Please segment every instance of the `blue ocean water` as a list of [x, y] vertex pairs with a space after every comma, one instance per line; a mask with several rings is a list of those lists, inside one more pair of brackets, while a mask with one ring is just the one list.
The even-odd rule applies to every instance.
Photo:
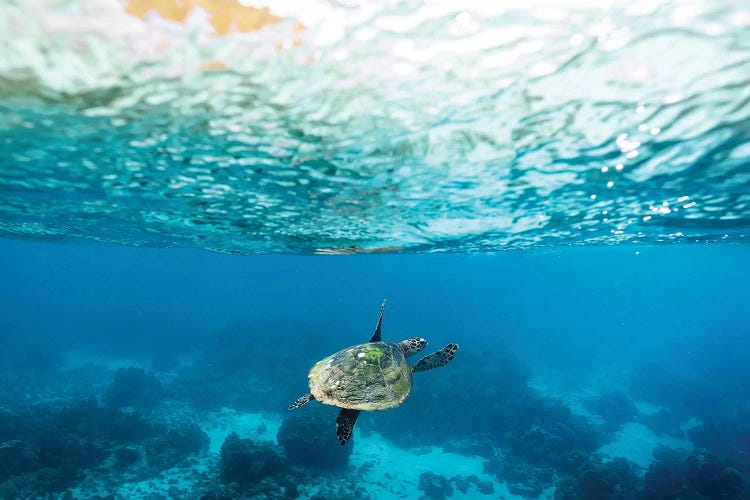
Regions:
[[[273, 498], [750, 499], [750, 250], [750, 10], [744, 0], [514, 2], [309, 2], [278, 5], [214, 0], [6, 0], [0, 4], [0, 498], [165, 498], [186, 499]], [[448, 365], [414, 374], [412, 394], [396, 409], [362, 412], [346, 445], [337, 442], [337, 408], [314, 400], [290, 412], [289, 405], [309, 391], [307, 374], [314, 363], [335, 351], [370, 340], [384, 298], [383, 341], [424, 337], [430, 344], [410, 364], [452, 342], [461, 346]]]
[[[234, 256], [189, 249], [148, 249], [96, 244], [52, 244], [5, 239], [0, 245], [4, 270], [0, 290], [2, 346], [3, 494], [8, 497], [72, 491], [83, 499], [107, 491], [116, 497], [277, 497], [270, 485], [307, 497], [396, 497], [483, 496], [472, 475], [495, 484], [491, 499], [506, 487], [515, 496], [566, 498], [633, 498], [644, 493], [691, 492], [704, 499], [723, 488], [732, 491], [734, 476], [698, 485], [690, 464], [698, 454], [725, 475], [729, 464], [744, 478], [749, 469], [747, 435], [749, 345], [747, 299], [750, 261], [745, 246], [712, 245], [600, 247], [502, 253], [493, 255]], [[307, 370], [316, 361], [335, 350], [370, 339], [382, 297], [389, 298], [383, 322], [383, 339], [397, 341], [419, 335], [430, 341], [427, 352], [454, 341], [462, 346], [451, 365], [415, 377], [414, 393], [398, 409], [362, 415], [342, 465], [335, 433], [335, 411], [308, 405], [291, 413], [285, 407], [307, 391]], [[271, 461], [275, 453], [290, 457], [266, 477], [246, 464], [238, 479], [221, 480], [221, 446], [229, 432], [269, 445], [271, 458], [250, 449], [247, 463]], [[302, 452], [282, 439], [272, 425], [287, 425], [293, 415], [301, 419]], [[684, 478], [665, 477], [652, 453], [661, 446], [679, 451], [673, 461], [658, 454], [669, 472], [684, 461]], [[109, 419], [137, 417], [144, 430], [124, 435]], [[191, 423], [209, 435], [212, 441], [191, 440], [176, 432]], [[387, 460], [399, 452], [412, 454], [410, 472]], [[149, 426], [169, 427], [168, 444], [156, 443]], [[122, 449], [135, 450], [133, 463], [112, 467]], [[626, 480], [629, 493], [619, 496], [609, 490]], [[628, 466], [609, 466], [624, 457]]]

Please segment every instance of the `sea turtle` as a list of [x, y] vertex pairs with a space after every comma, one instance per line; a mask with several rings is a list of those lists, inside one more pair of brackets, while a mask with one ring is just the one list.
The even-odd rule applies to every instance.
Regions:
[[337, 436], [340, 445], [344, 445], [350, 438], [357, 418], [361, 410], [383, 410], [399, 406], [408, 396], [412, 390], [412, 374], [445, 365], [452, 360], [459, 346], [452, 343], [438, 351], [424, 357], [410, 367], [405, 358], [420, 351], [428, 344], [426, 340], [420, 337], [408, 339], [398, 343], [382, 342], [381, 337], [382, 316], [387, 301], [383, 300], [377, 324], [369, 343], [352, 346], [337, 352], [317, 362], [311, 369], [308, 376], [310, 392], [296, 400], [288, 409], [293, 410], [315, 399], [322, 403], [341, 408], [336, 421]]

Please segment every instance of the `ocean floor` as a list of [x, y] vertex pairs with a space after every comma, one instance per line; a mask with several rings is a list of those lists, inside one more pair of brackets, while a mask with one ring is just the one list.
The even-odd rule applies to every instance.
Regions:
[[[354, 465], [372, 464], [363, 480], [374, 494], [375, 498], [389, 499], [394, 498], [419, 498], [423, 494], [418, 489], [420, 475], [425, 472], [430, 472], [450, 478], [456, 475], [468, 476], [475, 475], [482, 481], [489, 481], [495, 490], [490, 496], [480, 492], [473, 483], [467, 492], [454, 491], [451, 498], [475, 498], [485, 496], [489, 498], [521, 499], [525, 498], [510, 493], [506, 484], [498, 482], [494, 476], [483, 473], [483, 458], [475, 456], [468, 456], [444, 451], [438, 447], [426, 447], [415, 450], [407, 450], [397, 447], [377, 434], [372, 434], [366, 437], [358, 437], [351, 461]], [[544, 493], [540, 498], [553, 498], [553, 491]]]
[[[483, 472], [483, 458], [447, 452], [438, 447], [422, 447], [412, 450], [400, 448], [376, 433], [364, 435], [355, 430], [354, 449], [350, 458], [350, 473], [316, 480], [316, 484], [300, 485], [300, 498], [307, 499], [315, 497], [325, 488], [350, 487], [353, 478], [375, 499], [415, 499], [424, 498], [424, 493], [418, 489], [421, 473], [429, 472], [449, 478], [457, 475], [466, 476], [474, 475], [481, 481], [492, 484], [493, 491], [489, 494], [480, 492], [475, 484], [470, 484], [466, 492], [455, 490], [449, 498], [499, 498], [509, 500], [530, 500], [526, 497], [511, 494], [506, 483], [498, 482], [496, 478]], [[202, 427], [210, 439], [209, 452], [203, 456], [190, 459], [188, 463], [174, 467], [146, 480], [129, 482], [119, 485], [113, 485], [90, 478], [72, 491], [74, 498], [86, 499], [112, 494], [117, 498], [132, 498], [155, 499], [165, 498], [182, 499], [194, 498], [195, 493], [219, 458], [219, 451], [227, 435], [235, 431], [241, 438], [263, 441], [275, 441], [275, 437], [282, 422], [282, 416], [268, 413], [244, 413], [227, 409], [207, 415]], [[554, 489], [549, 489], [537, 499], [554, 499]], [[364, 475], [350, 476], [365, 471]]]
[[[481, 457], [445, 452], [440, 447], [422, 447], [414, 450], [402, 449], [376, 433], [364, 434], [355, 429], [353, 443], [354, 449], [350, 458], [350, 467], [353, 472], [365, 470], [365, 475], [356, 478], [375, 499], [419, 499], [424, 493], [418, 489], [420, 474], [430, 472], [450, 478], [456, 475], [468, 476], [475, 475], [481, 480], [492, 483], [495, 492], [486, 498], [504, 498], [508, 500], [523, 500], [524, 497], [511, 494], [506, 484], [498, 482], [496, 478], [483, 472], [483, 461]], [[282, 422], [282, 416], [268, 413], [242, 413], [227, 409], [212, 415], [204, 428], [211, 440], [210, 453], [218, 453], [225, 437], [232, 432], [238, 433], [241, 438], [275, 441], [275, 437]], [[455, 490], [451, 498], [475, 498], [483, 496], [472, 483], [466, 493]], [[301, 498], [311, 498], [319, 492], [319, 487], [313, 486], [306, 490]], [[553, 490], [538, 498], [553, 498]], [[349, 484], [348, 477], [344, 484]]]
[[[376, 499], [418, 499], [425, 495], [418, 488], [421, 473], [430, 472], [450, 478], [457, 475], [478, 477], [482, 481], [491, 483], [494, 491], [488, 495], [479, 491], [475, 484], [470, 484], [465, 494], [455, 489], [450, 498], [500, 498], [508, 500], [524, 500], [529, 498], [512, 494], [505, 483], [498, 481], [496, 477], [483, 472], [484, 458], [448, 452], [439, 447], [423, 447], [405, 450], [376, 433], [364, 434], [355, 429], [354, 449], [350, 458], [350, 474], [359, 474], [356, 478], [346, 475], [328, 477], [322, 484], [300, 485], [300, 498], [311, 498], [318, 494], [323, 486], [330, 489], [339, 479], [343, 488], [349, 487], [355, 478]], [[208, 413], [200, 425], [210, 438], [209, 452], [147, 480], [129, 482], [118, 487], [113, 491], [119, 498], [190, 498], [216, 461], [222, 444], [229, 433], [236, 432], [240, 437], [261, 441], [276, 441], [275, 437], [282, 422], [283, 415], [271, 413], [243, 413], [228, 408], [218, 412]], [[690, 442], [653, 434], [646, 426], [636, 423], [627, 423], [617, 434], [616, 440], [601, 447], [599, 453], [610, 458], [625, 457], [646, 469], [651, 462], [653, 450], [660, 445], [687, 449], [691, 448]], [[72, 491], [76, 498], [89, 498], [107, 493], [109, 486], [91, 481]], [[554, 488], [549, 488], [537, 499], [554, 499]]]
[[[508, 437], [508, 433], [478, 434], [476, 439], [441, 439], [430, 426], [397, 427], [411, 423], [402, 419], [420, 412], [417, 404], [410, 414], [374, 429], [365, 423], [355, 428], [348, 457], [333, 440], [334, 422], [326, 420], [336, 412], [317, 404], [295, 412], [240, 409], [226, 405], [205, 407], [179, 393], [182, 387], [177, 369], [160, 373], [163, 384], [151, 405], [134, 408], [126, 403], [144, 403], [157, 383], [155, 375], [147, 373], [148, 363], [78, 353], [67, 354], [57, 380], [45, 399], [48, 409], [29, 414], [41, 429], [53, 429], [62, 436], [27, 434], [25, 441], [11, 440], [4, 444], [7, 465], [13, 456], [23, 458], [35, 439], [51, 448], [62, 463], [53, 470], [63, 475], [72, 450], [81, 464], [76, 477], [56, 489], [70, 492], [69, 498], [217, 499], [234, 498], [299, 498], [319, 500], [330, 498], [416, 499], [473, 498], [553, 500], [557, 490], [569, 498], [578, 479], [560, 460], [566, 456], [603, 477], [633, 478], [633, 484], [644, 484], [646, 472], [661, 474], [658, 449], [676, 451], [675, 464], [709, 461], [709, 466], [725, 466], [694, 446], [695, 430], [703, 425], [699, 418], [664, 418], [671, 414], [662, 406], [633, 398], [616, 377], [591, 377], [591, 383], [565, 379], [550, 372], [523, 382], [522, 400], [527, 406], [493, 409], [502, 418], [507, 418], [520, 441]], [[6, 481], [3, 491], [19, 491], [19, 498], [34, 498], [40, 479], [57, 478], [49, 467]], [[232, 378], [224, 375], [206, 393], [231, 395], [258, 384], [231, 386]], [[226, 476], [226, 463], [233, 463], [240, 476]], [[7, 409], [4, 417], [11, 426], [20, 419]], [[119, 393], [121, 377], [127, 377], [127, 391]], [[196, 392], [195, 379], [188, 379], [187, 390]], [[271, 465], [271, 470], [254, 471], [256, 464]], [[190, 368], [191, 359], [179, 360], [177, 366]], [[506, 415], [518, 415], [523, 421], [516, 425]], [[333, 455], [341, 455], [336, 463], [326, 461]], [[299, 452], [313, 463], [299, 461]], [[263, 406], [279, 408], [277, 400]], [[617, 467], [627, 463], [628, 474]], [[574, 454], [583, 446], [588, 454]], [[421, 438], [432, 431], [432, 441]], [[211, 378], [210, 368], [200, 375]], [[332, 435], [322, 437], [321, 427]]]
[[[661, 446], [689, 451], [695, 447], [687, 438], [680, 439], [666, 435], [657, 435], [645, 425], [637, 421], [641, 417], [654, 415], [665, 408], [643, 401], [634, 400], [633, 404], [637, 410], [631, 421], [624, 422], [616, 432], [614, 438], [600, 447], [597, 451], [605, 461], [620, 457], [626, 458], [640, 467], [639, 475], [643, 475], [654, 460], [653, 452]], [[529, 382], [529, 386], [539, 393], [549, 397], [555, 397], [565, 402], [572, 412], [585, 417], [595, 424], [605, 423], [599, 416], [586, 409], [585, 400], [613, 391], [625, 391], [620, 377], [614, 377], [605, 372], [597, 376], [587, 377], [585, 385], [579, 380], [568, 380], [558, 372], [540, 372]], [[700, 419], [692, 418], [680, 423], [680, 427], [684, 432], [700, 424]]]
[[668, 436], [658, 436], [641, 423], [630, 422], [625, 424], [616, 434], [615, 440], [600, 447], [598, 453], [609, 459], [624, 457], [641, 467], [641, 475], [646, 471], [653, 460], [653, 453], [660, 445], [676, 449], [692, 450], [692, 443], [686, 439], [678, 439]]

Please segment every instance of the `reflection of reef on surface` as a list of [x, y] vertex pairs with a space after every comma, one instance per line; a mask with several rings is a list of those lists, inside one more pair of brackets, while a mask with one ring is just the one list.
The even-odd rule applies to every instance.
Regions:
[[246, 6], [235, 0], [219, 2], [207, 0], [127, 0], [124, 12], [147, 20], [149, 12], [156, 12], [165, 19], [173, 20], [179, 22], [184, 22], [193, 9], [202, 9], [208, 12], [210, 23], [217, 34], [224, 35], [233, 32], [247, 32], [259, 29], [267, 25], [277, 23], [282, 19], [271, 13], [268, 8], [257, 8]]

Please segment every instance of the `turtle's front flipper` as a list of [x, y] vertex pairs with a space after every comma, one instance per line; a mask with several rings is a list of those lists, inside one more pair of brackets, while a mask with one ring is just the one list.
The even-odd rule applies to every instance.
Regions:
[[382, 321], [384, 310], [386, 303], [385, 298], [381, 306], [378, 321], [374, 332], [372, 337], [369, 342], [381, 342], [381, 331]]
[[337, 418], [336, 423], [337, 436], [340, 444], [342, 446], [351, 438], [354, 426], [361, 410], [347, 409], [341, 409]]
[[310, 401], [315, 399], [313, 395], [309, 393], [297, 399], [293, 404], [289, 406], [289, 410], [292, 410], [297, 408], [309, 402]]
[[412, 368], [412, 373], [429, 370], [433, 368], [444, 366], [453, 359], [458, 349], [458, 344], [449, 344], [442, 349], [436, 352], [421, 358]]

